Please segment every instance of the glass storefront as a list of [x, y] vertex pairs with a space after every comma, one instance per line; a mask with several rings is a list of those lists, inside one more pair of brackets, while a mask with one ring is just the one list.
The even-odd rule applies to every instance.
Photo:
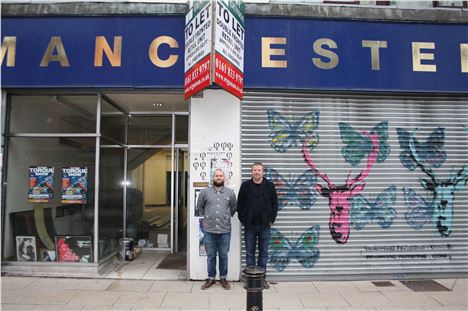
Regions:
[[[122, 236], [132, 238], [143, 247], [170, 250], [174, 252], [183, 251], [186, 244], [186, 212], [188, 112], [181, 95], [134, 94], [80, 95], [56, 94], [9, 95], [7, 112], [5, 151], [3, 211], [3, 261], [96, 262], [116, 253]], [[158, 111], [153, 110], [162, 106], [161, 98], [169, 103]]]

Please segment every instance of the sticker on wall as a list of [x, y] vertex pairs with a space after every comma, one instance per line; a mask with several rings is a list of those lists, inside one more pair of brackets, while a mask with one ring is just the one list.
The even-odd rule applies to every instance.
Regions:
[[210, 168], [210, 184], [212, 184], [212, 177], [216, 169], [220, 169], [223, 170], [224, 174], [224, 183], [226, 186], [230, 184], [230, 179], [231, 179], [233, 175], [232, 170], [232, 163], [230, 159], [223, 158], [221, 159], [217, 158], [213, 158], [211, 159]]
[[[217, 168], [221, 168], [225, 173], [225, 184], [228, 185], [230, 180], [233, 176], [232, 168], [232, 163], [234, 144], [231, 142], [221, 141], [223, 142], [215, 142], [209, 145], [207, 148], [200, 152], [194, 152], [192, 164], [194, 176], [195, 180], [211, 182], [213, 170], [213, 165], [218, 165]], [[221, 162], [225, 161], [225, 163]]]
[[286, 152], [291, 146], [304, 145], [310, 149], [315, 147], [318, 143], [319, 139], [318, 135], [315, 131], [319, 125], [319, 112], [316, 111], [305, 114], [300, 119], [288, 121], [280, 112], [273, 110], [268, 110], [267, 113], [269, 127], [271, 132], [269, 136], [271, 145], [272, 148], [278, 152]]
[[283, 271], [288, 266], [290, 262], [295, 261], [299, 262], [304, 268], [312, 268], [320, 256], [320, 252], [317, 246], [319, 239], [319, 225], [314, 225], [309, 228], [296, 240], [291, 241], [282, 233], [278, 230], [274, 228], [271, 229], [271, 237], [269, 243], [269, 263], [276, 271]]
[[314, 204], [316, 200], [316, 193], [314, 189], [316, 182], [316, 175], [311, 171], [309, 169], [296, 178], [290, 175], [289, 178], [285, 178], [274, 169], [272, 168], [266, 167], [264, 177], [274, 183], [277, 191], [279, 210], [281, 210], [287, 206], [296, 206], [304, 210], [310, 209]]
[[200, 194], [202, 190], [203, 189], [195, 189], [194, 192], [194, 216], [197, 217], [201, 217], [204, 215], [200, 215], [200, 212], [197, 207], [198, 203], [198, 199]]
[[62, 170], [62, 194], [61, 203], [87, 204], [87, 194], [88, 172], [88, 167], [63, 167]]
[[54, 168], [47, 166], [30, 166], [29, 169], [29, 177], [28, 200], [29, 203], [49, 203], [53, 202], [54, 196]]
[[199, 221], [199, 256], [204, 256], [208, 255], [206, 253], [205, 239], [204, 228], [204, 222], [203, 218], [200, 218]]
[[396, 186], [392, 185], [379, 194], [375, 200], [367, 200], [361, 193], [351, 199], [351, 222], [354, 228], [361, 231], [369, 222], [376, 222], [381, 228], [389, 228], [393, 223], [396, 217], [396, 209], [393, 207], [396, 201]]
[[[341, 152], [345, 160], [353, 166], [358, 165], [372, 150], [372, 143], [370, 139], [353, 128], [350, 124], [343, 122], [339, 122], [340, 134], [342, 140], [345, 145], [342, 149]], [[379, 150], [376, 158], [376, 162], [382, 163], [387, 159], [390, 153], [390, 147], [387, 142], [388, 136], [388, 121], [382, 121], [369, 131], [372, 134], [376, 134], [378, 137]]]

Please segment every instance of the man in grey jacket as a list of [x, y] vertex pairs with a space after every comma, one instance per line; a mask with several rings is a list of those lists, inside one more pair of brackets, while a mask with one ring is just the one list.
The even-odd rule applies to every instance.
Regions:
[[204, 218], [204, 231], [205, 244], [207, 255], [208, 277], [206, 281], [201, 287], [204, 291], [215, 284], [216, 270], [216, 256], [218, 253], [219, 259], [219, 265], [220, 283], [224, 289], [229, 290], [230, 286], [226, 279], [228, 270], [228, 254], [230, 246], [231, 230], [231, 217], [236, 213], [237, 203], [235, 195], [233, 190], [224, 186], [224, 173], [222, 169], [215, 169], [213, 176], [213, 185], [202, 190], [198, 198], [197, 207], [198, 211]]

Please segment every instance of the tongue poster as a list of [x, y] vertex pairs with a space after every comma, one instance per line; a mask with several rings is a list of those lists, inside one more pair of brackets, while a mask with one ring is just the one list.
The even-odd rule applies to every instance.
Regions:
[[87, 191], [88, 171], [88, 167], [63, 167], [62, 170], [62, 186], [61, 203], [83, 204], [87, 204]]

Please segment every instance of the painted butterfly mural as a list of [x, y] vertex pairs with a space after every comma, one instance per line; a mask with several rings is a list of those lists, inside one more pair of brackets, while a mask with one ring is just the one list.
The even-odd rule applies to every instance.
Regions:
[[351, 222], [354, 228], [361, 231], [369, 222], [376, 222], [381, 228], [389, 228], [393, 223], [396, 217], [396, 211], [393, 207], [396, 201], [396, 194], [397, 186], [392, 185], [379, 194], [375, 200], [368, 201], [362, 194], [355, 195], [351, 200]]
[[[415, 137], [414, 139], [415, 153], [418, 157], [421, 164], [428, 167], [439, 167], [446, 161], [446, 153], [444, 149], [445, 139], [445, 135], [444, 128], [439, 127], [434, 129], [425, 142], [419, 142]], [[402, 165], [411, 171], [414, 171], [417, 166], [417, 164], [410, 150], [410, 143], [411, 133], [403, 128], [396, 128], [400, 147], [402, 150], [399, 157]]]
[[315, 147], [318, 143], [319, 138], [317, 133], [314, 132], [318, 128], [319, 122], [319, 112], [317, 111], [307, 113], [297, 120], [288, 121], [280, 112], [273, 110], [268, 110], [267, 113], [269, 127], [271, 132], [269, 136], [271, 145], [272, 148], [278, 152], [286, 152], [290, 147], [305, 144], [310, 148]]
[[[448, 179], [440, 179], [433, 170], [433, 166], [441, 166], [441, 157], [445, 162], [445, 151], [429, 149], [428, 153], [424, 153], [427, 149], [418, 149], [416, 137], [418, 130], [415, 130], [408, 138], [409, 155], [414, 163], [429, 179], [421, 178], [420, 182], [423, 188], [432, 193], [432, 197], [431, 201], [426, 201], [412, 189], [407, 187], [403, 188], [405, 203], [407, 207], [405, 218], [408, 224], [415, 229], [420, 229], [425, 223], [432, 222], [435, 226], [441, 236], [445, 237], [450, 235], [452, 231], [453, 207], [455, 198], [455, 193], [463, 188], [468, 182], [468, 165], [463, 165], [461, 169], [456, 173], [452, 170]], [[443, 129], [437, 128], [435, 131], [443, 133]], [[443, 145], [444, 141], [438, 141], [438, 146]], [[443, 151], [443, 158], [441, 155]]]
[[[342, 149], [341, 152], [345, 160], [353, 166], [357, 166], [372, 150], [373, 146], [371, 140], [361, 132], [354, 129], [349, 123], [343, 122], [339, 122], [339, 126], [341, 139], [345, 145]], [[388, 157], [390, 153], [390, 147], [387, 142], [388, 138], [388, 121], [382, 121], [373, 127], [369, 132], [369, 133], [378, 135], [378, 153], [376, 159], [378, 163], [384, 162]]]
[[314, 204], [316, 200], [316, 193], [314, 189], [316, 182], [316, 176], [309, 169], [296, 178], [290, 175], [289, 178], [285, 178], [274, 169], [266, 167], [265, 170], [264, 177], [274, 183], [277, 191], [279, 207], [280, 210], [287, 206], [297, 206], [304, 210], [310, 209]]
[[281, 272], [288, 266], [290, 262], [295, 261], [299, 262], [304, 268], [312, 268], [320, 256], [320, 252], [317, 246], [319, 239], [319, 225], [314, 225], [309, 228], [295, 241], [291, 241], [282, 233], [278, 230], [274, 228], [271, 229], [271, 236], [269, 244], [269, 261], [271, 266], [276, 270]]

